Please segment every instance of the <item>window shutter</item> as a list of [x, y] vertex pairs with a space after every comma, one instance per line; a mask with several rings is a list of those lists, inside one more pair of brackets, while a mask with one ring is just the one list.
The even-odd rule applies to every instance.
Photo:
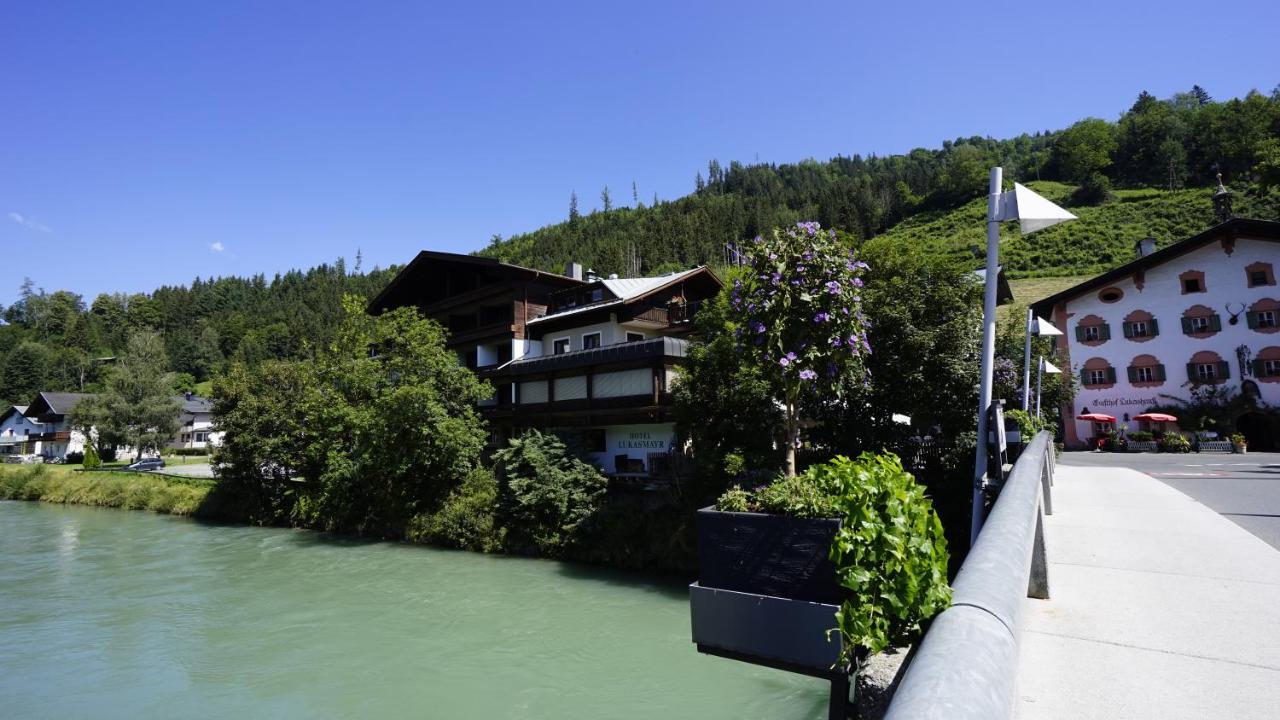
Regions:
[[1193, 333], [1192, 323], [1192, 319], [1188, 317], [1181, 318], [1183, 333], [1189, 335]]
[[1254, 376], [1259, 378], [1263, 377], [1264, 365], [1263, 360], [1256, 359], [1251, 361], [1250, 366], [1251, 371]]
[[1114, 367], [1108, 367], [1106, 370], [1106, 375], [1108, 383], [1114, 384], [1116, 381], [1117, 374]]
[[1075, 329], [1075, 334], [1077, 342], [1084, 342], [1084, 330], [1083, 326], [1077, 325]]
[[1217, 372], [1218, 378], [1223, 379], [1230, 378], [1230, 363], [1225, 361], [1217, 363]]
[[1157, 319], [1153, 318], [1148, 322], [1148, 330], [1149, 336], [1153, 337], [1159, 335]]
[[1109, 324], [1105, 323], [1100, 326], [1099, 330], [1099, 334], [1100, 340], [1105, 341], [1109, 340], [1111, 336]]
[[1196, 365], [1193, 363], [1186, 363], [1187, 374], [1188, 380], [1192, 382], [1197, 382], [1196, 369]]
[[1258, 323], [1257, 312], [1250, 311], [1246, 314], [1248, 329], [1257, 329]]
[[1214, 332], [1218, 332], [1222, 330], [1221, 323], [1221, 319], [1219, 315], [1215, 314], [1209, 317], [1210, 323], [1210, 329]]
[[1124, 322], [1122, 325], [1123, 334], [1125, 338], [1133, 338], [1133, 323], [1128, 322]]
[[1089, 371], [1081, 369], [1080, 374], [1080, 380], [1082, 385], [1087, 386], [1089, 385]]
[[1137, 382], [1137, 368], [1133, 366], [1129, 366], [1127, 369], [1128, 380], [1131, 384]]
[[1164, 381], [1167, 379], [1166, 375], [1165, 366], [1162, 364], [1157, 364], [1155, 367], [1155, 373], [1154, 377], [1159, 381]]

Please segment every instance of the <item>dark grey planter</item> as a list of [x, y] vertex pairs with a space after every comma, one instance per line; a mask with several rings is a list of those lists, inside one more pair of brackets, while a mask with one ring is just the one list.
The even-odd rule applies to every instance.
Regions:
[[832, 518], [798, 518], [756, 513], [722, 512], [710, 507], [697, 511], [699, 586], [838, 606], [847, 593], [836, 581], [835, 569], [828, 556], [831, 543], [840, 526], [840, 520]]

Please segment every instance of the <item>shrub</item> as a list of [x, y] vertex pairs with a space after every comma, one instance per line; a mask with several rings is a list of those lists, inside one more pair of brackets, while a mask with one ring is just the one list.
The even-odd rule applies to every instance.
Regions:
[[1239, 433], [1235, 433], [1230, 436], [1230, 440], [1233, 444], [1243, 446], [1247, 444], [1247, 439], [1243, 434]]
[[1110, 180], [1106, 176], [1099, 174], [1094, 174], [1085, 179], [1073, 193], [1071, 197], [1071, 204], [1078, 206], [1099, 206], [1111, 198], [1112, 192]]
[[751, 510], [802, 517], [838, 517], [843, 523], [829, 551], [840, 583], [851, 592], [836, 617], [848, 651], [861, 646], [874, 654], [917, 633], [922, 622], [948, 606], [951, 592], [946, 580], [949, 556], [942, 526], [930, 501], [896, 455], [864, 453], [855, 460], [839, 455], [829, 463], [812, 466], [802, 475], [792, 478], [781, 477], [752, 494], [736, 486], [723, 494], [717, 504], [718, 510]]
[[462, 485], [450, 493], [440, 510], [434, 514], [417, 516], [410, 522], [407, 534], [408, 539], [415, 542], [427, 542], [448, 547], [484, 552], [493, 552], [501, 549], [503, 533], [496, 526], [495, 509], [498, 492], [498, 483], [491, 470], [478, 468], [468, 474]]
[[1184, 436], [1174, 433], [1168, 433], [1159, 440], [1159, 449], [1165, 452], [1176, 453], [1189, 453], [1191, 450], [1191, 444]]
[[1128, 439], [1132, 442], [1149, 442], [1153, 440], [1154, 436], [1152, 432], [1148, 431], [1134, 431], [1129, 433], [1128, 434]]
[[94, 446], [90, 443], [86, 443], [83, 461], [83, 468], [86, 470], [94, 470], [101, 468], [101, 460]]
[[568, 453], [563, 442], [556, 435], [531, 430], [522, 437], [511, 440], [508, 447], [498, 450], [493, 457], [500, 474], [497, 495], [497, 516], [507, 531], [507, 546], [520, 552], [534, 550], [551, 555], [558, 554], [572, 543], [579, 525], [596, 511], [607, 488], [607, 480], [598, 469]]
[[83, 464], [85, 457], [85, 452], [68, 452], [64, 459], [66, 464]]

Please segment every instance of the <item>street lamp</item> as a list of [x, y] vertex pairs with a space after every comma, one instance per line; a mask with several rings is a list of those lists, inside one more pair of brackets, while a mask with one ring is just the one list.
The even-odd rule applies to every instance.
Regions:
[[1031, 340], [1032, 335], [1041, 336], [1060, 336], [1064, 334], [1054, 326], [1050, 322], [1035, 316], [1033, 310], [1029, 308], [1027, 312], [1027, 321], [1025, 333], [1023, 390], [1021, 408], [1025, 411], [1030, 411]]
[[1068, 220], [1077, 219], [1074, 215], [1016, 182], [1012, 191], [1002, 191], [1003, 176], [1001, 167], [993, 167], [990, 172], [987, 220], [987, 244], [984, 298], [984, 319], [974, 483], [971, 519], [971, 545], [976, 539], [985, 519], [984, 498], [987, 471], [988, 411], [991, 406], [996, 322], [997, 287], [999, 270], [999, 224], [1004, 221], [1018, 220], [1023, 233], [1027, 234]]
[[1044, 374], [1060, 374], [1061, 370], [1053, 365], [1042, 356], [1040, 355], [1037, 375], [1036, 396], [1036, 417], [1040, 419], [1041, 413], [1041, 391], [1042, 379]]

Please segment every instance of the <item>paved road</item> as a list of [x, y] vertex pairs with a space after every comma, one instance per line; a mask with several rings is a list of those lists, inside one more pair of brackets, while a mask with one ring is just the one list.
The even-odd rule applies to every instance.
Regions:
[[180, 475], [189, 477], [208, 478], [213, 478], [213, 473], [210, 464], [206, 462], [204, 463], [172, 464], [165, 467], [161, 472], [165, 474], [174, 475]]
[[1280, 453], [1253, 453], [1242, 455], [1220, 453], [1180, 454], [1071, 452], [1063, 454], [1061, 462], [1067, 465], [1083, 467], [1120, 467], [1133, 469], [1151, 476], [1184, 493], [1239, 525], [1275, 548], [1280, 549]]

